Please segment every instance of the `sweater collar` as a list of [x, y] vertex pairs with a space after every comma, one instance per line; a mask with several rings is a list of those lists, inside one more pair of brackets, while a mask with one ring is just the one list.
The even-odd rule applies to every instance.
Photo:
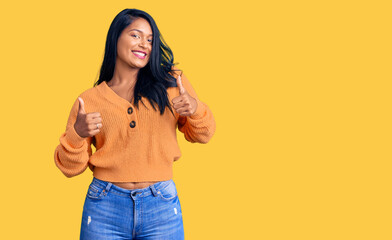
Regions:
[[107, 99], [111, 102], [115, 104], [119, 104], [127, 108], [133, 105], [130, 102], [123, 98], [118, 95], [107, 85], [106, 81], [102, 81], [97, 87], [101, 94]]

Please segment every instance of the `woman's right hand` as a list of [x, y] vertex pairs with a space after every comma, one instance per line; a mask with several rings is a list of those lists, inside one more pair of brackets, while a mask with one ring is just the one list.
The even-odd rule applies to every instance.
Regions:
[[85, 111], [84, 106], [84, 102], [82, 98], [78, 97], [79, 103], [79, 108], [76, 121], [74, 125], [75, 130], [76, 132], [79, 136], [84, 138], [93, 136], [100, 132], [100, 128], [102, 127], [102, 121], [101, 116], [99, 112], [87, 113]]

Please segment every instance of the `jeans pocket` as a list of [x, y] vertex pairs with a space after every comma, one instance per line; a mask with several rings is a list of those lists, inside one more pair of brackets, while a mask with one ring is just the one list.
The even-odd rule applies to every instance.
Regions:
[[169, 181], [171, 182], [164, 187], [163, 188], [158, 190], [158, 195], [161, 199], [166, 201], [170, 201], [177, 197], [178, 195], [176, 187], [173, 181]]
[[88, 198], [98, 200], [103, 198], [106, 194], [106, 191], [105, 193], [104, 188], [97, 184], [91, 183], [89, 186], [88, 190], [87, 195]]

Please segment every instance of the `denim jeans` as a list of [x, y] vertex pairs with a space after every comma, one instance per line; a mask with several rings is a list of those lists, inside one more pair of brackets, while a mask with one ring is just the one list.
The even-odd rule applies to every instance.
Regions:
[[146, 240], [180, 240], [184, 239], [184, 232], [181, 205], [180, 204], [175, 184], [173, 180], [161, 181], [142, 189], [136, 189], [130, 190], [119, 187], [109, 182], [98, 179], [94, 177], [88, 188], [83, 209], [80, 237], [81, 240], [131, 240], [135, 239]]

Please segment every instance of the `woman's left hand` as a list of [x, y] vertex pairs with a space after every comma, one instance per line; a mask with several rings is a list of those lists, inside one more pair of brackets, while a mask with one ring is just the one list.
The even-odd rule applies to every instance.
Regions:
[[173, 107], [178, 114], [182, 116], [189, 116], [193, 115], [196, 111], [197, 107], [197, 103], [196, 99], [189, 95], [189, 94], [183, 86], [181, 81], [181, 77], [180, 75], [177, 79], [177, 84], [179, 88], [180, 95], [179, 96], [172, 99]]

